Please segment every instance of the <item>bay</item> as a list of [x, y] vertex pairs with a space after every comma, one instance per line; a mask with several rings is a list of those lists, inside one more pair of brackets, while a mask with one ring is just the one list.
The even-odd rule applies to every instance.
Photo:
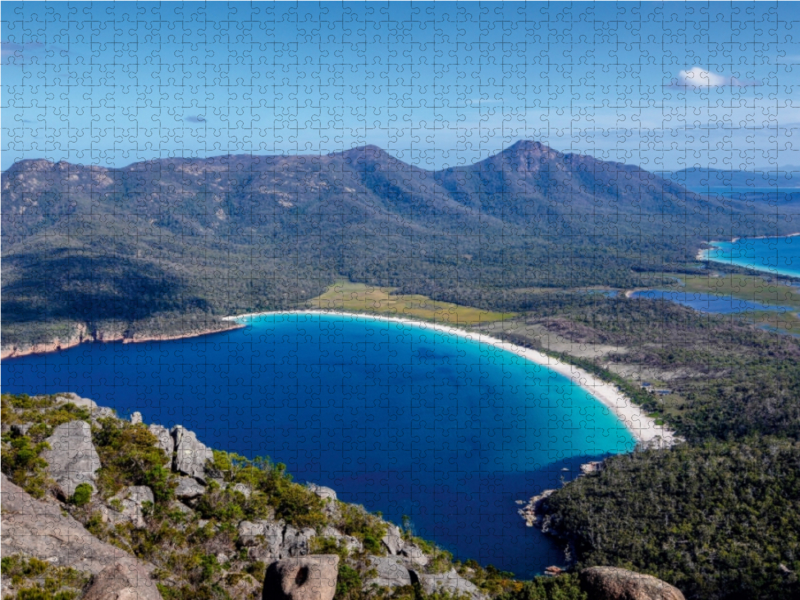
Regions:
[[711, 248], [702, 251], [700, 257], [704, 260], [754, 269], [771, 273], [777, 275], [784, 275], [794, 277], [800, 277], [800, 236], [785, 236], [783, 237], [749, 238], [741, 238], [734, 241], [718, 241], [710, 242]]
[[399, 524], [407, 514], [417, 535], [431, 539], [463, 560], [471, 558], [527, 578], [542, 572], [547, 565], [564, 563], [560, 548], [536, 529], [526, 527], [517, 513], [519, 501], [577, 476], [580, 463], [633, 449], [635, 442], [630, 433], [605, 406], [567, 378], [504, 350], [429, 328], [371, 318], [285, 313], [248, 318], [244, 329], [187, 339], [136, 344], [92, 343], [49, 354], [8, 359], [2, 362], [3, 392], [37, 394], [71, 391], [117, 410], [123, 416], [140, 410], [146, 423], [181, 424], [196, 432], [204, 444], [250, 457], [266, 455], [285, 464], [296, 479], [334, 487], [343, 501], [360, 503]]

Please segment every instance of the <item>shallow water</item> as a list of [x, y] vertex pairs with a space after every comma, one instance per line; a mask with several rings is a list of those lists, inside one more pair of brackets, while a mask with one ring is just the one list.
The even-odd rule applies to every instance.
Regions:
[[750, 268], [775, 274], [796, 277], [800, 277], [800, 237], [796, 236], [755, 239], [757, 238], [742, 238], [734, 242], [711, 241], [712, 248], [703, 252], [703, 257], [710, 261]]
[[245, 329], [189, 339], [140, 344], [92, 343], [56, 353], [6, 360], [1, 367], [4, 392], [49, 393], [69, 390], [117, 409], [121, 415], [140, 410], [146, 423], [184, 424], [212, 447], [284, 462], [298, 481], [312, 481], [335, 488], [342, 500], [361, 503], [397, 523], [408, 514], [418, 535], [434, 540], [461, 559], [472, 558], [528, 578], [548, 565], [564, 563], [560, 550], [537, 530], [525, 527], [516, 503], [578, 474], [578, 466], [594, 457], [631, 450], [635, 442], [628, 431], [600, 402], [562, 376], [505, 351], [424, 328], [363, 318], [282, 314], [253, 319]]

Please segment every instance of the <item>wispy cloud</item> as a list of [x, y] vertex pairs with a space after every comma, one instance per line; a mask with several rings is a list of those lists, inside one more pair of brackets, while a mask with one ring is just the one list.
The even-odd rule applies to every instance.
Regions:
[[0, 55], [3, 64], [7, 64], [24, 62], [25, 54], [29, 55], [44, 48], [44, 44], [37, 42], [18, 43], [16, 42], [2, 41], [0, 44]]
[[190, 115], [192, 116], [187, 116], [185, 119], [186, 122], [195, 123], [204, 123], [206, 122], [206, 118], [201, 115]]
[[680, 88], [704, 89], [722, 87], [745, 87], [762, 85], [761, 81], [749, 80], [743, 80], [733, 77], [729, 77], [703, 69], [699, 67], [693, 67], [692, 69], [680, 71], [676, 79], [672, 80], [671, 87]]

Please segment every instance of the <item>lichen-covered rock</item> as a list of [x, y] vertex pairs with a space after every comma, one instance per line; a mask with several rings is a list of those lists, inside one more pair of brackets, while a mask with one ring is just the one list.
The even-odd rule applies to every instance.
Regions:
[[310, 540], [317, 534], [313, 528], [308, 528], [298, 529], [290, 525], [285, 528], [281, 553], [281, 558], [305, 556], [309, 553], [310, 545]]
[[249, 499], [252, 493], [251, 487], [245, 484], [237, 483], [231, 487], [232, 491], [242, 493], [245, 497], [245, 498]]
[[145, 502], [154, 503], [154, 496], [152, 491], [149, 487], [143, 486], [134, 486], [130, 487], [126, 487], [113, 497], [109, 499], [109, 504], [112, 509], [109, 513], [111, 520], [115, 523], [130, 521], [137, 528], [144, 528], [146, 525], [143, 512]]
[[376, 574], [372, 577], [364, 582], [364, 590], [368, 589], [374, 585], [388, 588], [409, 585], [411, 585], [412, 581], [409, 571], [403, 563], [396, 557], [381, 557], [370, 555], [368, 559], [369, 564], [365, 566], [367, 570], [374, 570]]
[[60, 394], [54, 400], [60, 404], [66, 404], [70, 403], [81, 408], [89, 409], [93, 421], [100, 418], [111, 417], [116, 415], [113, 409], [106, 407], [100, 407], [92, 400], [83, 398], [72, 392]]
[[401, 531], [397, 526], [389, 524], [387, 533], [383, 537], [381, 541], [389, 554], [394, 556], [399, 555], [404, 545], [404, 542]]
[[148, 428], [151, 433], [157, 438], [157, 447], [163, 450], [167, 457], [171, 459], [174, 452], [174, 441], [168, 429], [160, 425], [155, 424], [151, 424]]
[[120, 548], [98, 540], [71, 516], [64, 516], [58, 503], [36, 500], [10, 481], [3, 474], [0, 479], [2, 511], [2, 546], [3, 556], [19, 554], [38, 558], [58, 567], [68, 567], [95, 575], [117, 562], [134, 562], [147, 572], [152, 571], [153, 567], [139, 561]]
[[186, 429], [181, 426], [175, 426], [172, 430], [172, 436], [175, 442], [175, 468], [178, 472], [205, 482], [205, 465], [208, 460], [213, 460], [213, 451], [199, 441], [195, 433]]
[[55, 480], [65, 498], [70, 498], [81, 483], [88, 483], [95, 489], [96, 472], [100, 469], [101, 465], [99, 457], [93, 445], [90, 425], [83, 421], [78, 420], [65, 423], [55, 428], [52, 435], [45, 440], [51, 448], [42, 453], [42, 458], [48, 463], [47, 472]]
[[263, 600], [332, 600], [336, 591], [339, 559], [338, 555], [317, 555], [305, 557], [286, 559], [270, 564], [266, 572], [262, 596]]
[[156, 585], [146, 570], [135, 563], [123, 562], [109, 566], [97, 575], [83, 598], [85, 600], [162, 600], [162, 597]]
[[681, 591], [669, 584], [652, 576], [638, 573], [620, 568], [599, 566], [588, 568], [581, 571], [579, 575], [582, 589], [587, 592], [592, 600], [685, 600], [684, 596]]
[[418, 566], [423, 566], [428, 565], [429, 559], [418, 546], [406, 542], [399, 554]]
[[337, 530], [327, 525], [321, 532], [321, 536], [323, 537], [335, 539], [339, 544], [344, 546], [350, 553], [357, 553], [363, 551], [363, 545], [361, 541], [354, 537], [342, 534]]
[[423, 591], [427, 594], [432, 594], [436, 592], [447, 592], [456, 596], [467, 596], [475, 600], [484, 600], [487, 596], [481, 592], [479, 588], [456, 572], [454, 568], [444, 574], [425, 574], [423, 571], [411, 570], [412, 581], [418, 581]]
[[249, 555], [252, 560], [267, 562], [281, 558], [285, 524], [281, 521], [259, 520], [254, 522], [246, 521], [240, 522], [238, 528], [239, 542], [242, 546], [250, 548]]
[[190, 477], [180, 477], [175, 492], [177, 498], [185, 502], [193, 502], [200, 498], [205, 493], [205, 487], [194, 479]]
[[308, 489], [315, 494], [324, 501], [334, 501], [337, 499], [337, 495], [335, 491], [331, 488], [310, 483], [306, 485]]

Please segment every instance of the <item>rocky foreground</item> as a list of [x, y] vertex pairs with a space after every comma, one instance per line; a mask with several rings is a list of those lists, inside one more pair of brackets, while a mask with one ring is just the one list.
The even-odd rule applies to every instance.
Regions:
[[[129, 421], [118, 419], [112, 410], [71, 394], [43, 397], [3, 396], [2, 552], [3, 556], [2, 598], [32, 599], [147, 600], [181, 598], [245, 598], [319, 600], [367, 598], [487, 600], [492, 597], [517, 598], [524, 585], [495, 570], [452, 560], [450, 554], [357, 506], [339, 502], [333, 489], [312, 484], [300, 486], [283, 473], [284, 466], [210, 450], [187, 428], [143, 424], [137, 412]], [[619, 569], [596, 567], [579, 573], [556, 577], [548, 584], [554, 598], [682, 600], [682, 593], [660, 580]], [[559, 592], [559, 580], [567, 582]]]

